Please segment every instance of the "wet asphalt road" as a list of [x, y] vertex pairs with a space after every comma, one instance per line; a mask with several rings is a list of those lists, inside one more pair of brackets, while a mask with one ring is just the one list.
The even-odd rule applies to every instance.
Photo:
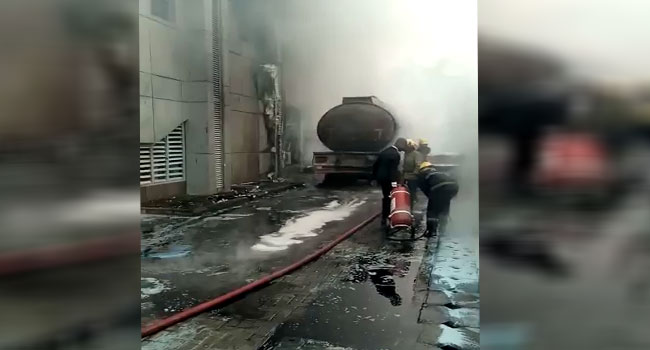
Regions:
[[351, 262], [345, 277], [329, 289], [320, 291], [315, 299], [305, 311], [281, 325], [272, 338], [268, 347], [274, 349], [328, 349], [337, 347], [348, 349], [415, 349], [417, 339], [422, 329], [417, 323], [421, 305], [415, 297], [416, 280], [426, 276], [418, 276], [424, 252], [424, 239], [414, 244], [391, 243], [384, 241], [376, 228], [370, 227], [359, 234], [358, 240], [364, 240], [364, 245], [370, 249], [358, 252], [342, 253], [344, 258]]
[[380, 196], [376, 190], [368, 187], [358, 187], [341, 190], [309, 187], [281, 193], [272, 197], [259, 199], [227, 213], [197, 220], [192, 218], [147, 216], [143, 217], [143, 226], [152, 227], [151, 232], [143, 233], [143, 249], [141, 287], [143, 324], [155, 319], [164, 317], [218, 296], [298, 260], [373, 214], [379, 207], [378, 201]]
[[[452, 206], [452, 220], [439, 241], [394, 242], [386, 239], [376, 220], [340, 244], [318, 261], [226, 307], [202, 315], [174, 327], [143, 345], [148, 349], [197, 349], [214, 340], [216, 348], [252, 349], [263, 344], [264, 350], [309, 349], [313, 350], [328, 349], [437, 349], [436, 342], [460, 349], [475, 349], [478, 336], [478, 245], [475, 201], [460, 197]], [[377, 211], [381, 194], [377, 190], [362, 186], [343, 189], [302, 188], [259, 200], [222, 215], [200, 220], [184, 218], [145, 218], [145, 224], [163, 235], [149, 234], [142, 237], [148, 248], [142, 260], [142, 307], [143, 323], [168, 315], [220, 295], [305, 256]], [[423, 320], [421, 314], [431, 281], [433, 289], [448, 296], [458, 307], [438, 307]], [[244, 342], [250, 330], [269, 328], [268, 338], [253, 347]], [[307, 304], [292, 301], [302, 284], [310, 285]], [[279, 309], [268, 301], [286, 300], [288, 306]], [[193, 346], [184, 342], [194, 338]], [[450, 317], [454, 323], [443, 324]], [[179, 228], [165, 230], [168, 225]]]
[[[436, 349], [446, 347], [452, 349], [478, 349], [479, 326], [478, 263], [478, 242], [476, 217], [472, 218], [465, 215], [476, 211], [476, 203], [461, 199], [452, 205], [452, 220], [443, 234], [436, 240], [427, 241], [423, 239], [413, 243], [398, 243], [385, 240], [375, 226], [370, 226], [352, 237], [350, 243], [357, 243], [365, 248], [351, 251], [347, 257], [345, 252], [332, 252], [351, 262], [346, 266], [347, 274], [330, 288], [319, 292], [316, 298], [306, 310], [281, 325], [270, 340], [267, 349], [280, 350], [304, 349], [309, 350], [343, 349], [347, 350], [374, 349]], [[431, 305], [429, 310], [442, 311], [446, 315], [427, 311], [428, 306], [423, 303], [422, 292], [427, 293], [427, 288], [448, 295], [448, 300], [456, 306], [452, 309]], [[450, 318], [450, 326], [441, 323]]]

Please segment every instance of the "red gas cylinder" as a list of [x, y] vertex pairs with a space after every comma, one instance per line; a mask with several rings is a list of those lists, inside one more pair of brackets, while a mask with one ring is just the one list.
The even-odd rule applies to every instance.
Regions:
[[392, 190], [390, 194], [391, 204], [389, 218], [389, 225], [391, 229], [398, 228], [411, 228], [413, 221], [413, 217], [411, 213], [410, 202], [410, 194], [405, 186], [399, 185]]

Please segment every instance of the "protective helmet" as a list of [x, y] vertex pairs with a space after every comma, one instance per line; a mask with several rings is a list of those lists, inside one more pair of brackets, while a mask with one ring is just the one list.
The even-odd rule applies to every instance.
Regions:
[[417, 149], [419, 152], [425, 155], [428, 155], [431, 151], [431, 150], [428, 145], [428, 141], [425, 139], [419, 139], [419, 143]]
[[414, 150], [417, 149], [418, 145], [415, 141], [411, 139], [407, 139], [407, 146], [412, 149]]
[[419, 164], [418, 171], [422, 171], [424, 169], [428, 167], [432, 167], [433, 165], [433, 164], [427, 161], [425, 161]]

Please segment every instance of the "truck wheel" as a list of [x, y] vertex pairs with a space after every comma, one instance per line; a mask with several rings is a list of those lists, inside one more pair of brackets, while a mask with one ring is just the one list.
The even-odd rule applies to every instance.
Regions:
[[323, 184], [325, 180], [326, 175], [322, 174], [314, 174], [314, 176], [313, 177], [316, 184], [319, 185]]
[[322, 187], [327, 186], [332, 183], [332, 174], [319, 174], [314, 176], [317, 184], [317, 186]]

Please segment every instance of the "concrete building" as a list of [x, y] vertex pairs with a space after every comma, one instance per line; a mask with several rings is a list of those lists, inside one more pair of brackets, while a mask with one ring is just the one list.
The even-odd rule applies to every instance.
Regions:
[[140, 38], [140, 174], [142, 201], [152, 200], [185, 194], [198, 195], [212, 194], [238, 183], [252, 181], [265, 177], [272, 169], [272, 153], [268, 145], [262, 105], [259, 101], [255, 80], [257, 68], [264, 64], [279, 64], [279, 56], [273, 31], [268, 29], [268, 23], [261, 24], [254, 20], [260, 10], [250, 2], [231, 0], [140, 0], [139, 18]]

